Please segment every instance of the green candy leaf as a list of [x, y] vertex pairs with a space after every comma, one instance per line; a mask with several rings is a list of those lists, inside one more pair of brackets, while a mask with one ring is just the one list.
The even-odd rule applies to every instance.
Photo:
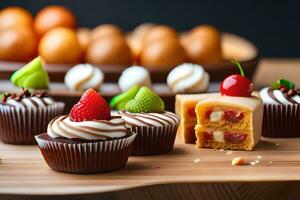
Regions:
[[127, 103], [125, 107], [127, 111], [134, 113], [159, 113], [164, 112], [165, 105], [164, 104], [163, 100], [156, 94], [153, 91], [146, 87], [142, 87], [138, 92], [133, 100], [131, 100]]
[[111, 108], [111, 109], [118, 110], [124, 110], [127, 103], [129, 101], [133, 99], [135, 99], [134, 98], [138, 92], [141, 86], [135, 85], [128, 90], [118, 95], [113, 97], [110, 101], [109, 104]]
[[22, 87], [34, 89], [46, 89], [48, 88], [49, 78], [47, 72], [43, 69], [42, 62], [40, 57], [38, 57], [33, 60], [20, 69], [15, 72], [11, 77], [10, 79], [14, 85], [19, 86], [17, 87]]
[[272, 88], [275, 89], [280, 89], [280, 86], [283, 86], [287, 88], [288, 89], [293, 89], [295, 88], [295, 84], [292, 82], [288, 80], [284, 79], [280, 79], [278, 80], [272, 84]]

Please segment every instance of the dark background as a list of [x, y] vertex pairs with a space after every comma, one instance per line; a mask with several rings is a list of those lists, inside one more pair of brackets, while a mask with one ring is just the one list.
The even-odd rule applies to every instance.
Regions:
[[125, 30], [129, 30], [144, 22], [153, 22], [171, 25], [179, 30], [186, 30], [196, 25], [205, 23], [214, 25], [222, 30], [238, 34], [249, 39], [257, 45], [263, 57], [300, 57], [300, 1], [284, 0], [273, 1], [269, 0], [184, 0], [181, 1], [153, 0], [144, 1], [142, 0], [44, 0], [0, 0], [0, 9], [12, 5], [19, 5], [29, 10], [34, 14], [40, 9], [47, 5], [56, 4], [67, 6], [77, 15], [79, 26], [93, 27], [102, 23], [113, 23], [120, 26]]

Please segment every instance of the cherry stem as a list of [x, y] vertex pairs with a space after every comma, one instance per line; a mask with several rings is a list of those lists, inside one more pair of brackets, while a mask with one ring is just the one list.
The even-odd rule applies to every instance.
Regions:
[[245, 76], [244, 73], [243, 69], [240, 63], [234, 59], [231, 59], [230, 62], [238, 67], [240, 71], [241, 76]]

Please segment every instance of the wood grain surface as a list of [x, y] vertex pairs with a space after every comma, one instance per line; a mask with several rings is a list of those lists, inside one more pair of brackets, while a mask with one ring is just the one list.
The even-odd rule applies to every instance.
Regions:
[[[43, 195], [48, 194], [55, 195], [99, 193], [117, 191], [127, 192], [128, 196], [133, 191], [128, 189], [150, 186], [153, 190], [159, 185], [166, 185], [181, 184], [193, 184], [189, 187], [196, 187], [198, 192], [200, 185], [206, 183], [212, 184], [212, 188], [205, 188], [216, 192], [224, 189], [225, 195], [239, 195], [248, 191], [243, 191], [243, 184], [254, 185], [248, 189], [250, 190], [256, 187], [254, 183], [261, 185], [271, 186], [275, 190], [286, 186], [285, 182], [291, 184], [288, 191], [296, 192], [295, 186], [299, 186], [300, 174], [300, 139], [263, 139], [254, 150], [249, 152], [233, 151], [228, 151], [205, 149], [195, 149], [194, 145], [188, 144], [183, 144], [177, 139], [175, 149], [171, 153], [157, 156], [137, 157], [130, 157], [127, 166], [122, 170], [105, 174], [78, 175], [55, 172], [48, 167], [41, 155], [37, 146], [17, 146], [0, 143], [0, 194], [28, 194]], [[248, 164], [243, 166], [231, 166], [231, 160], [236, 156], [241, 156], [245, 158]], [[222, 187], [227, 187], [236, 192], [229, 192]], [[201, 184], [197, 186], [192, 185], [196, 183]], [[251, 162], [256, 163], [251, 166]], [[166, 190], [171, 189], [166, 186]], [[228, 183], [234, 183], [232, 186]]]

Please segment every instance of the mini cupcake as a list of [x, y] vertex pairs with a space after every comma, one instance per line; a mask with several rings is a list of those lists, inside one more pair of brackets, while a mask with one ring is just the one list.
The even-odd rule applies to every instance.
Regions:
[[282, 79], [280, 79], [272, 85], [272, 88], [268, 87], [264, 88], [260, 91], [260, 95], [264, 103], [263, 131], [262, 134], [264, 137], [283, 138], [300, 137], [300, 90], [295, 90], [295, 86], [292, 82]]
[[2, 97], [2, 101], [0, 104], [0, 140], [5, 143], [12, 144], [36, 144], [34, 137], [36, 135], [45, 132], [47, 128], [47, 124], [55, 117], [62, 114], [64, 109], [64, 103], [60, 102], [56, 102], [53, 98], [49, 97], [45, 92], [37, 92], [31, 93], [26, 89], [22, 89], [22, 94], [4, 94]]
[[133, 144], [132, 155], [150, 155], [161, 154], [169, 152], [173, 150], [176, 134], [179, 122], [179, 118], [173, 113], [164, 110], [164, 103], [161, 98], [148, 88], [143, 86], [138, 92], [134, 99], [128, 102], [125, 107], [125, 111], [120, 111], [119, 114], [124, 120], [131, 131], [136, 133], [137, 137]]
[[114, 116], [112, 117], [107, 103], [94, 89], [88, 89], [83, 95], [77, 104], [74, 105], [69, 115], [60, 116], [53, 119], [48, 126], [47, 132], [36, 136], [39, 147], [48, 165], [54, 170], [69, 173], [97, 173], [113, 171], [123, 168], [126, 164], [131, 150], [131, 145], [135, 138], [135, 134], [131, 132], [126, 128], [124, 120], [120, 117]]

